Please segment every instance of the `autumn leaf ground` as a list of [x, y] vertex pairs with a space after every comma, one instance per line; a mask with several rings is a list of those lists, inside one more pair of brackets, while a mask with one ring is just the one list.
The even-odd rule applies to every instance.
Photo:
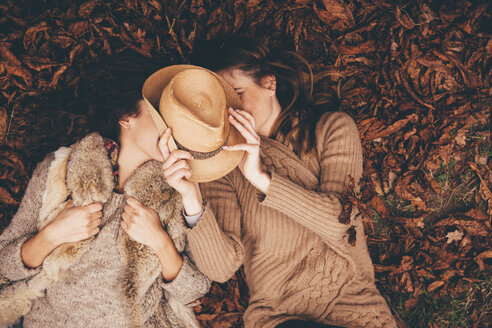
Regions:
[[[490, 4], [486, 1], [292, 0], [241, 0], [235, 1], [213, 0], [89, 0], [50, 0], [24, 1], [4, 0], [0, 7], [0, 231], [9, 223], [19, 204], [33, 169], [46, 153], [74, 141], [90, 130], [89, 114], [92, 103], [97, 102], [97, 80], [116, 66], [124, 64], [131, 70], [190, 62], [200, 41], [236, 35], [246, 35], [262, 39], [271, 45], [296, 50], [311, 62], [315, 71], [330, 70], [325, 82], [340, 96], [340, 109], [352, 115], [358, 125], [364, 149], [364, 174], [359, 193], [350, 195], [350, 201], [358, 207], [365, 224], [368, 246], [374, 263], [378, 287], [387, 300], [401, 327], [489, 327], [491, 322], [491, 247], [492, 179], [491, 168], [492, 146], [490, 133], [492, 45]], [[225, 284], [214, 284], [210, 293], [194, 308], [205, 327], [240, 327], [248, 298], [247, 289], [242, 271]], [[93, 94], [81, 92], [84, 76], [92, 78]], [[123, 55], [126, 61], [115, 60]]]

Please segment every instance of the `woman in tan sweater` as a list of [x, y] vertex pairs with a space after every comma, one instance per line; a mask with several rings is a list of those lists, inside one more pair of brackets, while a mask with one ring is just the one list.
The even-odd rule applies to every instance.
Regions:
[[[229, 109], [230, 123], [238, 129], [247, 141], [243, 144], [224, 147], [225, 151], [246, 151], [240, 166], [225, 177], [212, 182], [200, 184], [199, 188], [187, 179], [190, 174], [186, 161], [191, 156], [182, 150], [164, 154], [164, 173], [169, 183], [182, 193], [186, 220], [188, 224], [187, 236], [193, 258], [200, 270], [214, 281], [225, 282], [243, 265], [250, 294], [249, 305], [244, 315], [245, 327], [396, 327], [395, 323], [387, 304], [375, 286], [373, 268], [366, 245], [362, 223], [354, 211], [345, 213], [341, 201], [343, 193], [348, 191], [351, 179], [358, 181], [362, 174], [362, 149], [356, 125], [349, 116], [341, 112], [328, 112], [331, 108], [322, 98], [315, 98], [312, 92], [312, 76], [308, 64], [295, 53], [286, 52], [274, 58], [267, 48], [251, 40], [238, 40], [225, 45], [219, 49], [220, 59], [209, 68], [214, 70], [233, 86], [241, 98], [243, 110]], [[303, 74], [296, 62], [308, 69], [308, 74]], [[170, 135], [169, 131], [164, 134], [164, 140]]]

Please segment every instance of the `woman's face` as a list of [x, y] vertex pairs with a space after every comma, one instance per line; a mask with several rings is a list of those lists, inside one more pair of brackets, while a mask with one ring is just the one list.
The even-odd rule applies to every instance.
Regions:
[[234, 89], [238, 94], [241, 100], [244, 110], [251, 114], [255, 120], [255, 130], [260, 135], [268, 137], [275, 120], [280, 112], [280, 107], [275, 93], [276, 89], [275, 76], [267, 76], [260, 80], [261, 84], [257, 84], [253, 79], [243, 71], [236, 68], [223, 70], [217, 73], [226, 80]]
[[147, 107], [149, 104], [142, 100], [138, 103], [139, 109], [139, 113], [137, 116], [128, 118], [130, 123], [130, 127], [127, 132], [128, 137], [127, 140], [133, 147], [136, 155], [149, 158], [148, 160], [152, 159], [160, 161], [164, 161], [158, 146], [158, 141], [160, 136]]

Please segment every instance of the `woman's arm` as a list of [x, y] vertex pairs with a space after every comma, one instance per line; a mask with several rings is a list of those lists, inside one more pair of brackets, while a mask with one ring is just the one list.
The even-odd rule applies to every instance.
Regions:
[[158, 243], [159, 246], [155, 246], [154, 251], [158, 258], [160, 263], [161, 269], [161, 273], [165, 281], [169, 282], [174, 280], [179, 274], [182, 269], [183, 265], [183, 260], [181, 256], [178, 252], [175, 246], [167, 233], [164, 231], [160, 241]]
[[163, 228], [161, 224], [157, 213], [153, 210], [143, 205], [134, 198], [128, 198], [127, 203], [122, 214], [123, 220], [120, 225], [130, 237], [136, 241], [150, 247], [154, 252], [158, 258], [160, 264], [162, 277], [164, 281], [162, 287], [175, 296], [181, 303], [187, 304], [204, 295], [210, 287], [210, 281], [201, 273], [196, 268], [189, 260], [186, 256], [181, 256], [178, 252], [171, 238]]
[[224, 282], [231, 278], [243, 263], [244, 255], [244, 247], [240, 239], [241, 233], [241, 212], [237, 196], [231, 181], [232, 173], [227, 176], [218, 180], [202, 184], [200, 186], [207, 204], [203, 213], [195, 228], [187, 229], [187, 235], [192, 257], [198, 268], [210, 278], [215, 281]]
[[362, 174], [362, 150], [358, 131], [354, 122], [346, 113], [336, 112], [324, 116], [318, 127], [318, 141], [317, 145], [320, 164], [320, 184], [317, 191], [308, 190], [277, 174], [272, 174], [272, 179], [261, 205], [273, 208], [286, 214], [297, 222], [324, 238], [335, 241], [344, 237], [349, 226], [338, 221], [342, 211], [341, 197], [343, 193], [349, 190], [350, 178], [351, 176], [357, 184]]
[[187, 256], [183, 254], [182, 257], [183, 259], [181, 268], [175, 278], [171, 282], [162, 282], [162, 288], [164, 289], [176, 298], [180, 302], [186, 305], [205, 295], [210, 290], [211, 281], [201, 272], [200, 272]]
[[98, 203], [80, 207], [73, 206], [72, 202], [68, 202], [65, 208], [45, 227], [38, 232], [37, 227], [39, 213], [41, 208], [50, 166], [55, 156], [50, 153], [36, 168], [30, 181], [18, 211], [14, 217], [11, 223], [0, 237], [0, 274], [11, 280], [18, 280], [26, 278], [38, 272], [35, 268], [41, 266], [45, 259], [52, 251], [63, 243], [83, 240], [97, 233], [99, 229], [102, 205]]
[[0, 236], [0, 275], [12, 281], [22, 280], [32, 276], [39, 272], [39, 270], [27, 268], [22, 261], [21, 251], [23, 244], [37, 233], [37, 223], [39, 214], [42, 204], [42, 196], [45, 188], [48, 171], [49, 166], [54, 158], [53, 154], [50, 154], [40, 163], [36, 167], [31, 178], [18, 210], [9, 225]]
[[183, 264], [183, 261], [174, 244], [170, 237], [161, 225], [157, 212], [143, 205], [133, 197], [127, 198], [127, 203], [122, 214], [121, 227], [131, 238], [140, 243], [148, 246], [152, 249], [158, 258], [161, 266], [161, 271], [163, 278], [167, 281], [172, 281], [178, 274]]
[[[196, 226], [192, 229], [187, 229], [187, 235], [192, 257], [199, 269], [211, 279], [220, 282], [225, 282], [235, 273], [242, 263], [244, 255], [244, 248], [240, 240], [240, 223], [241, 213], [236, 194], [230, 182], [227, 177], [199, 186], [206, 191], [207, 205]], [[168, 184], [179, 192], [182, 197], [185, 214], [191, 216], [201, 212], [203, 204], [202, 195], [198, 184], [190, 181], [191, 171], [187, 161], [192, 158], [191, 153], [181, 150], [169, 151], [167, 144], [172, 131], [168, 128], [159, 139], [159, 147], [163, 155], [164, 161], [162, 168]]]
[[99, 226], [101, 222], [102, 211], [102, 203], [96, 203], [80, 207], [75, 207], [72, 201], [69, 201], [61, 212], [46, 226], [35, 235], [24, 243], [21, 250], [21, 256], [24, 263], [27, 267], [35, 268], [41, 265], [49, 254], [56, 248], [64, 243], [75, 242], [89, 238], [99, 232]]
[[23, 262], [26, 267], [33, 268], [37, 268], [43, 263], [45, 259], [53, 250], [59, 246], [48, 236], [50, 235], [46, 230], [50, 228], [47, 226], [40, 231], [31, 238], [24, 243], [21, 248], [21, 257]]

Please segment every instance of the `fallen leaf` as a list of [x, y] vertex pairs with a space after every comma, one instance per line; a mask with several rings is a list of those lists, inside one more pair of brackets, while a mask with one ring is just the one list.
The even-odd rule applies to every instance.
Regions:
[[486, 265], [484, 261], [485, 259], [489, 259], [492, 258], [492, 250], [488, 250], [481, 253], [475, 257], [475, 260], [479, 266], [480, 271], [485, 271], [486, 269]]
[[446, 236], [448, 245], [454, 241], [460, 241], [463, 237], [463, 232], [459, 231], [460, 230], [456, 230], [452, 232], [449, 232]]
[[441, 287], [445, 284], [444, 283], [443, 281], [434, 281], [434, 282], [430, 284], [427, 288], [428, 293], [429, 292], [432, 292]]

